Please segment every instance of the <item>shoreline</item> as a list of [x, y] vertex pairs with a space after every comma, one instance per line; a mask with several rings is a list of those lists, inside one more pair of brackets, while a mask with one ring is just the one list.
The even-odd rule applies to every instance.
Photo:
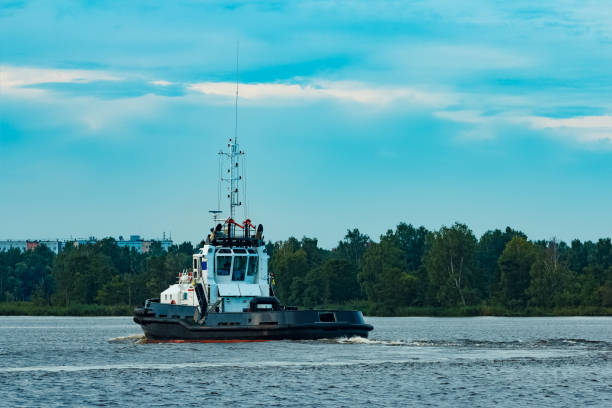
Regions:
[[[370, 317], [475, 317], [480, 316], [503, 317], [565, 317], [612, 316], [612, 308], [582, 306], [584, 307], [568, 307], [549, 309], [529, 307], [518, 310], [510, 310], [497, 306], [470, 306], [450, 308], [436, 307], [402, 307], [390, 313], [386, 312], [380, 305], [371, 305], [366, 302], [356, 302], [340, 305], [336, 304], [318, 305], [312, 309], [361, 310], [365, 316]], [[56, 306], [38, 305], [31, 302], [5, 302], [0, 304], [0, 316], [80, 316], [85, 317], [118, 316], [132, 317], [134, 306], [122, 305], [81, 305], [77, 304], [66, 306]], [[310, 309], [307, 307], [300, 307], [300, 309]]]

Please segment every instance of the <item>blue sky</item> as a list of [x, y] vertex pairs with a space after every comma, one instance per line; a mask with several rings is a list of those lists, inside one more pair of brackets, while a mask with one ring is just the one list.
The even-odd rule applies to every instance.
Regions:
[[239, 140], [247, 155], [247, 186], [248, 216], [266, 227], [266, 238], [276, 240], [290, 236], [317, 236], [324, 247], [333, 247], [348, 228], [357, 227], [375, 238], [402, 221], [434, 229], [459, 221], [468, 224], [478, 236], [491, 228], [510, 226], [523, 230], [533, 239], [594, 239], [612, 235], [612, 1], [495, 2], [491, 1], [312, 1], [266, 2], [188, 1], [175, 2], [33, 1], [0, 1], [0, 238], [56, 238], [139, 234], [154, 238], [169, 230], [176, 241], [199, 241], [211, 227], [207, 211], [217, 206], [217, 155], [234, 131], [233, 88], [237, 40], [240, 44]]

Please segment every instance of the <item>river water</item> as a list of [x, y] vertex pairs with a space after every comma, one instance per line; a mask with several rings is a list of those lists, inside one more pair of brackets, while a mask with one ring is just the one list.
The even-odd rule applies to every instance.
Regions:
[[585, 317], [563, 318], [365, 318], [375, 329], [368, 340], [354, 339], [218, 344], [187, 343], [181, 344], [142, 344], [140, 328], [127, 317], [0, 317], [0, 406], [178, 406], [197, 405], [211, 407], [262, 406], [322, 407], [383, 406], [552, 406], [556, 407], [599, 406], [612, 407], [612, 318]]

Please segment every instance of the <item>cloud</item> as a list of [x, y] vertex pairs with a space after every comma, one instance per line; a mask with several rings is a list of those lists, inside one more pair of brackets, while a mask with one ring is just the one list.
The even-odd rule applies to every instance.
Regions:
[[[308, 84], [268, 83], [240, 84], [239, 90], [240, 98], [248, 100], [283, 100], [306, 101], [328, 98], [346, 102], [383, 106], [396, 102], [408, 103], [414, 105], [444, 107], [454, 103], [454, 98], [451, 94], [423, 91], [401, 86], [372, 86], [359, 82], [337, 81], [313, 81]], [[203, 94], [227, 97], [235, 97], [236, 84], [231, 82], [203, 82], [189, 85], [189, 89]]]
[[181, 85], [175, 85], [169, 84], [164, 86], [154, 85], [149, 82], [140, 79], [136, 80], [106, 81], [95, 81], [84, 83], [48, 83], [33, 85], [37, 89], [42, 89], [52, 91], [56, 94], [61, 94], [71, 96], [87, 96], [100, 99], [112, 99], [119, 100], [125, 98], [131, 98], [151, 94], [173, 97], [184, 95], [185, 88]]
[[[179, 87], [203, 94], [231, 98], [235, 97], [236, 87], [235, 82], [202, 82], [183, 85], [162, 79], [150, 80], [127, 80], [122, 76], [105, 71], [92, 70], [56, 69], [4, 66], [0, 68], [0, 80], [3, 91], [18, 93], [22, 96], [40, 96], [41, 89], [72, 94], [73, 96], [86, 95], [105, 98], [112, 97], [118, 98], [143, 95], [149, 93], [176, 96], [182, 94]], [[422, 90], [405, 86], [395, 85], [376, 86], [357, 81], [331, 81], [314, 79], [306, 83], [282, 83], [278, 82], [244, 83], [240, 84], [240, 99], [248, 101], [283, 102], [304, 102], [325, 99], [385, 107], [395, 102], [406, 105], [443, 108], [455, 103], [453, 94], [443, 92]], [[112, 80], [114, 85], [105, 83]], [[161, 91], [162, 87], [169, 91]]]
[[0, 71], [0, 90], [3, 94], [30, 99], [40, 99], [51, 93], [59, 97], [59, 93], [71, 97], [89, 97], [103, 99], [115, 99], [130, 98], [153, 94], [172, 97], [184, 95], [185, 88], [182, 84], [163, 80], [148, 80], [139, 74], [131, 73], [120, 75], [106, 71], [96, 70], [39, 68], [7, 66], [1, 66]]
[[[560, 117], [554, 117], [557, 103], [548, 95], [546, 100], [536, 94], [529, 96], [508, 95], [492, 93], [479, 93], [443, 92], [423, 87], [414, 87], [403, 84], [379, 84], [361, 81], [336, 81], [317, 78], [296, 78], [287, 82], [240, 83], [240, 101], [249, 104], [260, 104], [315, 103], [326, 100], [349, 104], [358, 104], [379, 109], [393, 110], [416, 107], [431, 111], [432, 117], [465, 125], [457, 134], [461, 139], [470, 140], [492, 139], [504, 127], [512, 126], [527, 128], [589, 144], [602, 141], [612, 141], [612, 115]], [[138, 117], [145, 116], [166, 97], [181, 97], [187, 103], [197, 103], [184, 92], [191, 91], [191, 96], [206, 95], [233, 101], [236, 90], [236, 83], [228, 81], [212, 81], [192, 83], [186, 81], [173, 82], [162, 79], [153, 79], [134, 74], [120, 74], [101, 70], [37, 68], [30, 67], [0, 66], [0, 85], [3, 95], [38, 99], [45, 105], [71, 106], [86, 98], [95, 109], [75, 109], [81, 112], [78, 120], [88, 132], [97, 132], [108, 126], [113, 115], [121, 116], [123, 122], [129, 120], [116, 109], [93, 101], [110, 99], [119, 103], [121, 109]], [[551, 106], [551, 116], [537, 114], [536, 106]], [[161, 98], [144, 98], [129, 102], [125, 99], [142, 97], [155, 94]], [[146, 102], [143, 109], [131, 106], [139, 101]]]
[[530, 117], [533, 128], [563, 128], [586, 129], [607, 129], [612, 130], [612, 116], [608, 115], [603, 115], [599, 116], [587, 116], [568, 118], [555, 118], [536, 116]]
[[94, 81], [108, 80], [118, 80], [122, 78], [104, 71], [88, 70], [58, 69], [5, 66], [0, 66], [0, 87], [5, 88], [11, 88], [29, 86], [44, 83], [86, 83]]
[[515, 112], [506, 112], [502, 114], [486, 115], [479, 111], [473, 110], [460, 110], [456, 111], [441, 111], [433, 113], [435, 117], [454, 122], [472, 125], [471, 129], [461, 132], [462, 138], [469, 139], [491, 139], [495, 133], [492, 129], [511, 125], [520, 126], [542, 131], [551, 131], [553, 135], [571, 139], [583, 143], [590, 144], [594, 142], [612, 141], [612, 115], [586, 116], [580, 116], [565, 118], [559, 118], [543, 116], [530, 116]]
[[584, 116], [568, 118], [557, 118], [534, 116], [527, 118], [533, 128], [538, 129], [554, 129], [558, 134], [570, 136], [577, 141], [590, 144], [600, 142], [612, 142], [612, 115], [601, 115], [599, 116]]
[[151, 84], [159, 86], [163, 86], [164, 87], [173, 85], [173, 83], [165, 80], [153, 80], [155, 81], [150, 81]]

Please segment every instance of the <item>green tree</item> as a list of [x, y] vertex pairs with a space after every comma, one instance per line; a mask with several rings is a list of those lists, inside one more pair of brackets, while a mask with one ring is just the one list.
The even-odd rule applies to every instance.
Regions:
[[586, 306], [598, 306], [601, 304], [600, 299], [600, 286], [595, 276], [591, 273], [582, 273], [577, 276], [577, 282], [580, 293], [578, 297], [581, 305]]
[[527, 238], [522, 232], [514, 230], [507, 226], [504, 232], [498, 229], [486, 231], [481, 237], [476, 248], [475, 259], [476, 275], [475, 284], [480, 293], [483, 298], [489, 299], [499, 287], [500, 275], [498, 260], [510, 240], [517, 236]]
[[475, 301], [475, 292], [473, 288], [474, 256], [476, 245], [476, 239], [470, 229], [464, 224], [456, 223], [451, 227], [443, 227], [438, 231], [428, 234], [424, 262], [435, 298], [438, 303], [445, 306], [464, 305]]
[[12, 248], [5, 251], [0, 251], [0, 301], [11, 301], [15, 299], [15, 294], [19, 285], [18, 281], [15, 274], [15, 265], [18, 263], [23, 261], [23, 253], [18, 249]]
[[301, 304], [305, 302], [317, 302], [320, 300], [315, 296], [317, 289], [308, 287], [317, 284], [311, 279], [307, 281], [307, 274], [314, 269], [322, 265], [329, 256], [329, 252], [318, 247], [318, 240], [314, 238], [303, 237], [301, 241], [291, 236], [288, 240], [279, 242], [272, 245], [267, 244], [267, 252], [272, 254], [269, 265], [269, 268], [274, 277], [274, 287], [275, 293], [282, 302], [287, 302], [297, 304]]
[[568, 265], [570, 269], [580, 274], [588, 264], [587, 256], [588, 258], [587, 250], [584, 244], [580, 240], [576, 239], [571, 242], [571, 245], [568, 258]]
[[352, 230], [348, 230], [343, 240], [338, 243], [338, 245], [333, 252], [335, 257], [344, 259], [353, 264], [357, 269], [361, 269], [363, 255], [367, 248], [371, 244], [371, 240], [366, 234], [361, 234], [359, 230], [356, 228]]
[[520, 235], [511, 239], [506, 246], [499, 259], [498, 263], [501, 275], [501, 285], [500, 289], [502, 300], [507, 307], [518, 307], [525, 306], [528, 298], [526, 291], [530, 284], [530, 272], [532, 264], [536, 261], [536, 252], [535, 246]]
[[191, 243], [186, 241], [177, 246], [175, 245], [172, 246], [172, 251], [182, 253], [187, 255], [190, 256], [194, 254], [195, 250], [192, 244]]
[[318, 239], [314, 238], [303, 237], [300, 243], [300, 248], [306, 252], [307, 256], [307, 263], [309, 268], [311, 268], [322, 264], [326, 260], [329, 255], [329, 251], [323, 249], [318, 247]]
[[409, 273], [405, 260], [403, 251], [399, 248], [393, 240], [384, 239], [379, 243], [374, 243], [369, 246], [363, 257], [363, 266], [358, 275], [358, 279], [369, 301], [379, 305], [379, 311], [385, 314], [396, 314], [397, 308], [409, 304], [417, 288], [416, 277]]
[[386, 234], [380, 238], [383, 240], [392, 240], [396, 246], [402, 250], [407, 269], [413, 271], [418, 270], [422, 263], [425, 247], [425, 243], [428, 232], [423, 226], [416, 228], [411, 224], [407, 224], [403, 222], [398, 224], [395, 231], [388, 230]]
[[306, 251], [300, 247], [300, 243], [293, 236], [286, 241], [276, 243], [274, 249], [274, 255], [271, 259], [269, 265], [274, 277], [274, 289], [276, 294], [282, 302], [289, 302], [301, 298], [301, 294], [292, 292], [292, 290], [299, 290], [300, 286], [292, 285], [295, 279], [303, 279], [309, 270]]
[[297, 296], [296, 290], [300, 290], [299, 284], [303, 286], [300, 293], [302, 293], [302, 303], [308, 306], [324, 303], [341, 303], [351, 299], [355, 299], [359, 298], [360, 290], [357, 278], [357, 271], [353, 263], [343, 259], [329, 259], [321, 265], [314, 268], [309, 271], [304, 279], [296, 280], [296, 286], [292, 291]]
[[612, 281], [607, 281], [605, 284], [600, 287], [599, 292], [601, 299], [601, 305], [605, 307], [612, 307]]
[[560, 259], [559, 244], [554, 240], [550, 242], [545, 250], [539, 252], [537, 257], [530, 269], [530, 284], [526, 291], [526, 295], [529, 296], [529, 305], [547, 307], [570, 306], [571, 290], [570, 286], [574, 278], [573, 274], [565, 264]]
[[127, 281], [128, 285], [130, 299], [135, 298], [140, 299], [141, 293], [134, 297], [134, 291], [139, 293], [146, 292], [148, 297], [158, 297], [162, 291], [166, 289], [168, 285], [175, 282], [178, 275], [182, 270], [190, 267], [191, 263], [191, 256], [181, 253], [170, 253], [162, 252], [158, 255], [147, 255], [145, 258], [144, 274], [146, 278], [145, 287], [133, 288], [135, 282], [143, 282], [135, 276], [130, 277], [131, 281]]
[[124, 279], [121, 275], [114, 275], [111, 280], [103, 284], [99, 290], [96, 297], [96, 302], [100, 304], [111, 305], [128, 304], [129, 292], [128, 286]]
[[27, 299], [25, 294], [31, 291], [34, 285], [33, 278], [31, 271], [27, 264], [24, 262], [20, 262], [15, 265], [14, 270], [14, 275], [15, 279], [13, 289], [13, 299], [20, 301], [24, 301]]
[[149, 254], [152, 256], [162, 256], [165, 252], [162, 247], [160, 242], [158, 241], [153, 241], [150, 243], [149, 250]]
[[108, 256], [103, 254], [93, 245], [82, 245], [84, 246], [72, 247], [67, 248], [58, 255], [55, 260], [52, 273], [54, 280], [57, 284], [59, 296], [66, 305], [73, 303], [88, 304], [94, 303], [99, 290], [105, 283], [109, 281], [116, 272], [111, 260]]

